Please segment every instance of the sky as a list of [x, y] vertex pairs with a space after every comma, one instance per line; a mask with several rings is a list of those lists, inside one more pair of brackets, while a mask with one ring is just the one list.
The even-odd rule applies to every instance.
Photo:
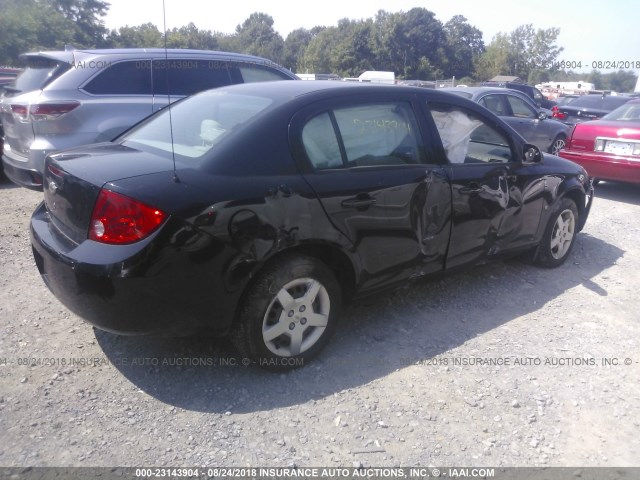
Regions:
[[[486, 45], [497, 32], [510, 32], [520, 25], [532, 23], [535, 29], [555, 27], [561, 28], [557, 43], [565, 49], [557, 59], [582, 63], [582, 67], [573, 70], [590, 72], [595, 62], [601, 62], [601, 73], [610, 73], [618, 69], [603, 63], [623, 62], [623, 69], [640, 72], [640, 0], [526, 0], [522, 1], [500, 0], [367, 0], [298, 0], [294, 2], [274, 0], [236, 0], [221, 2], [202, 0], [164, 0], [167, 29], [184, 26], [192, 22], [200, 29], [230, 33], [254, 12], [263, 12], [274, 18], [274, 28], [285, 38], [290, 31], [303, 27], [309, 29], [317, 25], [335, 26], [340, 18], [360, 19], [373, 18], [379, 9], [391, 12], [406, 11], [417, 6], [433, 11], [437, 19], [444, 23], [455, 15], [464, 15], [469, 23], [483, 32]], [[134, 26], [150, 22], [163, 31], [163, 0], [106, 0], [111, 4], [108, 15], [103, 19], [107, 28], [112, 29], [127, 25]]]

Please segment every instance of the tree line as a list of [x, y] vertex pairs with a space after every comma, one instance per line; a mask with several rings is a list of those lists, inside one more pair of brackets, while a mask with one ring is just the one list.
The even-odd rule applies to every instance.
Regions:
[[311, 29], [300, 28], [290, 32], [284, 39], [274, 28], [274, 19], [266, 13], [254, 12], [231, 33], [214, 32], [197, 28], [193, 23], [169, 30], [165, 33], [152, 23], [107, 30], [102, 19], [110, 9], [108, 2], [101, 0], [0, 0], [0, 65], [19, 65], [19, 55], [27, 51], [62, 49], [67, 45], [83, 48], [108, 48], [159, 47], [204, 49], [246, 53], [268, 58], [297, 73], [332, 73], [345, 77], [354, 77], [366, 70], [392, 71], [401, 79], [429, 80], [456, 77], [461, 82], [470, 84], [499, 75], [515, 75], [529, 82], [584, 80], [595, 84], [597, 88], [625, 91], [633, 91], [637, 79], [631, 70], [604, 74], [596, 70], [586, 76], [565, 68], [558, 60], [563, 48], [557, 44], [559, 28], [536, 29], [531, 24], [519, 26], [511, 32], [497, 34], [488, 45], [484, 45], [482, 32], [460, 14], [443, 24], [434, 13], [422, 7], [394, 13], [381, 10], [372, 18], [358, 20], [342, 19], [334, 26], [317, 26]]

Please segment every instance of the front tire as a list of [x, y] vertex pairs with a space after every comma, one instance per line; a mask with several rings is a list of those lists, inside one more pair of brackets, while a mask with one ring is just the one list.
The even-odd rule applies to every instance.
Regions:
[[341, 291], [333, 273], [326, 265], [314, 258], [304, 255], [287, 255], [276, 260], [263, 271], [249, 289], [239, 312], [235, 328], [231, 333], [231, 340], [242, 355], [262, 368], [274, 371], [286, 371], [303, 366], [324, 348], [335, 331], [341, 303]]
[[579, 217], [576, 205], [571, 199], [563, 198], [558, 204], [550, 218], [541, 242], [538, 248], [535, 260], [536, 265], [548, 268], [553, 268], [561, 265], [566, 261], [575, 242]]

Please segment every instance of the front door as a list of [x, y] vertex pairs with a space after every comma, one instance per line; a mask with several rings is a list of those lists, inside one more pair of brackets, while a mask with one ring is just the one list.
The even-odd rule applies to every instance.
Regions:
[[522, 239], [524, 225], [532, 210], [539, 207], [538, 203], [528, 201], [522, 190], [528, 184], [525, 178], [521, 178], [522, 165], [517, 159], [508, 135], [483, 116], [460, 107], [442, 104], [429, 104], [431, 114], [441, 138], [445, 153], [449, 162], [448, 173], [451, 182], [452, 196], [452, 224], [451, 239], [446, 264], [447, 268], [469, 263], [479, 263], [505, 249], [513, 246], [514, 239]]

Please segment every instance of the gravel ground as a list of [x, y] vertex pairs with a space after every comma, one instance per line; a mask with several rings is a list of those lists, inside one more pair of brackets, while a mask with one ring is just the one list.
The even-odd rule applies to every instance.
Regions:
[[121, 337], [98, 331], [67, 311], [46, 289], [33, 262], [28, 237], [28, 220], [42, 194], [14, 187], [5, 180], [0, 181], [0, 427], [0, 466], [348, 466], [640, 466], [640, 248], [640, 187], [605, 182], [599, 186], [590, 218], [567, 264], [556, 270], [544, 270], [515, 261], [499, 262], [437, 280], [423, 281], [346, 309], [339, 332], [317, 361], [289, 374], [271, 374], [252, 366], [244, 367], [221, 340]]

